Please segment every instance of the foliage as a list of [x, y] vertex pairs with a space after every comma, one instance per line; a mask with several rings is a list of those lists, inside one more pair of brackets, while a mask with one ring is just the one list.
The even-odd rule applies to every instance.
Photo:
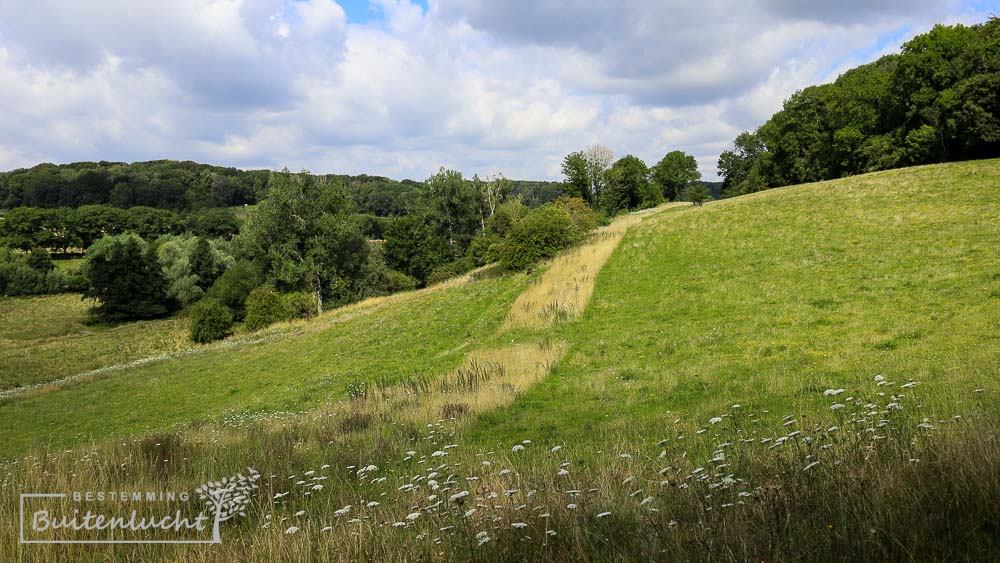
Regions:
[[168, 285], [168, 296], [178, 301], [182, 306], [186, 306], [198, 300], [234, 260], [225, 247], [226, 243], [222, 241], [212, 241], [191, 235], [172, 236], [168, 235], [159, 238], [156, 243], [157, 258], [161, 265]]
[[103, 237], [89, 248], [83, 271], [92, 285], [85, 295], [100, 301], [94, 312], [103, 320], [112, 322], [157, 317], [168, 313], [173, 305], [167, 294], [167, 282], [153, 249], [140, 236], [133, 234]]
[[831, 84], [804, 88], [785, 101], [783, 108], [755, 131], [741, 133], [734, 142], [734, 149], [723, 152], [718, 161], [726, 196], [739, 195], [773, 187], [838, 178], [844, 176], [904, 166], [1000, 156], [1000, 97], [996, 96], [1000, 80], [1000, 20], [994, 18], [981, 25], [938, 26], [904, 44], [900, 54], [889, 55], [873, 63], [847, 71]]
[[659, 188], [650, 184], [649, 179], [649, 170], [642, 160], [632, 155], [628, 155], [615, 162], [607, 174], [607, 186], [600, 200], [600, 205], [603, 210], [612, 215], [624, 211], [655, 206], [663, 200]]
[[712, 199], [710, 191], [704, 184], [698, 182], [687, 185], [682, 191], [681, 196], [685, 201], [690, 201], [696, 206], [700, 206]]
[[650, 178], [660, 189], [664, 199], [671, 201], [677, 200], [685, 186], [700, 179], [697, 162], [694, 157], [681, 151], [670, 151], [650, 170]]
[[389, 266], [423, 283], [434, 268], [449, 261], [452, 255], [452, 250], [447, 240], [440, 235], [430, 219], [425, 216], [410, 215], [394, 218], [387, 227], [385, 233], [385, 257]]
[[199, 343], [205, 343], [225, 338], [232, 332], [233, 324], [233, 318], [231, 310], [215, 299], [203, 299], [191, 308], [190, 317], [190, 337], [192, 341]]
[[187, 229], [197, 236], [212, 238], [231, 238], [239, 232], [239, 222], [233, 210], [228, 208], [207, 208], [189, 214], [186, 219]]
[[216, 299], [232, 310], [235, 320], [242, 320], [246, 313], [246, 300], [251, 291], [261, 284], [261, 273], [255, 264], [247, 260], [241, 260], [236, 262], [221, 275], [207, 292], [207, 296]]
[[273, 173], [270, 179], [268, 196], [251, 213], [236, 240], [241, 255], [255, 262], [267, 281], [282, 291], [309, 290], [317, 296], [317, 312], [322, 314], [324, 299], [339, 303], [349, 302], [357, 297], [368, 252], [368, 243], [349, 214], [350, 200], [338, 181], [322, 180], [306, 173], [293, 174], [286, 170]]
[[472, 183], [464, 180], [460, 172], [441, 168], [439, 172], [426, 181], [425, 203], [429, 222], [435, 225], [438, 232], [448, 243], [452, 260], [461, 256], [482, 224], [483, 194], [475, 189]]
[[506, 237], [494, 247], [493, 255], [503, 268], [509, 270], [522, 269], [542, 259], [550, 257], [562, 249], [576, 242], [581, 238], [567, 209], [550, 204], [533, 210], [515, 224]]
[[600, 217], [586, 202], [579, 198], [571, 197], [561, 197], [553, 203], [554, 206], [567, 212], [572, 220], [574, 230], [577, 236], [582, 237], [597, 227], [600, 222]]
[[246, 308], [245, 327], [251, 331], [257, 331], [278, 322], [291, 319], [291, 313], [281, 295], [272, 288], [264, 286], [253, 289], [246, 300]]
[[[116, 162], [81, 162], [63, 165], [43, 164], [0, 174], [0, 207], [11, 208], [22, 206], [50, 208], [64, 207], [75, 208], [88, 205], [111, 205], [122, 208], [138, 206], [175, 210], [254, 203], [267, 179], [267, 171], [245, 171], [189, 162], [163, 160], [128, 164]], [[158, 231], [150, 234], [159, 235], [169, 231]]]
[[54, 268], [53, 264], [46, 251], [33, 251], [27, 254], [19, 253], [7, 248], [0, 247], [0, 296], [21, 296], [60, 293], [70, 291], [80, 291], [80, 285], [75, 273], [68, 273]]
[[309, 292], [293, 292], [282, 295], [283, 305], [290, 319], [306, 319], [314, 317], [316, 313], [316, 300], [315, 295]]

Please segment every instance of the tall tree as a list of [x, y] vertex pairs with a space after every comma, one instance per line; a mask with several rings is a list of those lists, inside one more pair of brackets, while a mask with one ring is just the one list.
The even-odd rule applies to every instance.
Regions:
[[651, 169], [651, 180], [659, 187], [664, 198], [671, 201], [676, 200], [688, 183], [700, 180], [701, 176], [695, 158], [681, 151], [670, 151]]
[[636, 156], [628, 155], [616, 161], [607, 174], [607, 186], [601, 200], [601, 205], [610, 215], [623, 211], [656, 204], [658, 193], [656, 189], [650, 190], [649, 171], [645, 163]]
[[272, 173], [268, 183], [268, 196], [251, 213], [236, 240], [241, 254], [255, 262], [268, 280], [280, 289], [296, 290], [308, 289], [316, 296], [317, 312], [322, 313], [325, 299], [348, 300], [352, 289], [361, 278], [368, 251], [367, 241], [350, 217], [349, 198], [340, 182], [320, 179], [307, 173], [293, 174], [286, 170]]
[[426, 195], [428, 210], [433, 220], [439, 227], [441, 233], [451, 246], [453, 257], [457, 258], [464, 252], [481, 223], [480, 210], [482, 206], [481, 195], [470, 182], [466, 182], [458, 171], [441, 168], [438, 173], [426, 180]]

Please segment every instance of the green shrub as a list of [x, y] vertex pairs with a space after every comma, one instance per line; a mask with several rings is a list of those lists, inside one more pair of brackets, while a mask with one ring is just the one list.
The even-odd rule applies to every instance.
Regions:
[[27, 256], [27, 265], [33, 269], [42, 272], [48, 272], [54, 269], [55, 266], [47, 250], [35, 248]]
[[457, 260], [436, 267], [427, 277], [426, 284], [428, 286], [434, 285], [455, 277], [469, 270], [468, 265], [465, 260]]
[[284, 306], [289, 318], [298, 318], [307, 319], [316, 315], [317, 307], [316, 297], [313, 293], [305, 292], [296, 292], [283, 295]]
[[552, 203], [554, 206], [565, 211], [570, 215], [576, 234], [581, 237], [593, 230], [599, 225], [601, 217], [583, 199], [576, 197], [562, 197]]
[[191, 307], [190, 337], [194, 342], [203, 343], [219, 340], [231, 334], [233, 325], [233, 316], [230, 309], [217, 300], [213, 299], [204, 299]]
[[225, 271], [213, 285], [207, 293], [208, 297], [216, 299], [232, 310], [234, 319], [239, 320], [245, 318], [246, 308], [246, 300], [251, 291], [260, 285], [260, 275], [258, 269], [250, 261], [239, 261]]
[[259, 330], [277, 322], [290, 319], [290, 313], [281, 295], [270, 287], [260, 287], [251, 291], [246, 300], [246, 310], [245, 325], [248, 330], [253, 331]]
[[389, 294], [404, 291], [409, 291], [415, 289], [417, 285], [417, 281], [413, 278], [401, 272], [394, 270], [388, 270], [387, 277], [386, 293]]
[[558, 251], [571, 245], [580, 240], [583, 236], [577, 229], [569, 212], [553, 203], [536, 209], [513, 226], [505, 240], [494, 246], [493, 255], [503, 269], [510, 270], [522, 269], [535, 262], [555, 255]]

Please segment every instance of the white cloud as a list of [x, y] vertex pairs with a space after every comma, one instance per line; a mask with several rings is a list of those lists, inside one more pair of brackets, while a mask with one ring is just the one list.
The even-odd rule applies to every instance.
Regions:
[[831, 13], [827, 3], [772, 0], [740, 6], [718, 0], [698, 2], [625, 0], [621, 3], [434, 0], [427, 11], [407, 0], [373, 0], [381, 19], [354, 25], [334, 0], [180, 0], [171, 3], [104, 0], [84, 4], [48, 1], [0, 4], [0, 167], [22, 166], [43, 160], [188, 158], [228, 165], [303, 168], [321, 172], [370, 173], [422, 179], [444, 164], [469, 173], [501, 170], [511, 178], [557, 178], [563, 155], [593, 142], [605, 143], [619, 154], [636, 154], [651, 164], [671, 149], [694, 153], [705, 176], [714, 177], [715, 159], [738, 132], [761, 123], [795, 90], [867, 60], [885, 46], [876, 39], [909, 36], [949, 17], [971, 22], [982, 15], [951, 2], [847, 2]]

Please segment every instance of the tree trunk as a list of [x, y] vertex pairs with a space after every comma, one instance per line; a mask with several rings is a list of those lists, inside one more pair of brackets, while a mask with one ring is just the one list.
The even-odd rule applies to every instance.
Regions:
[[321, 281], [318, 277], [315, 286], [315, 292], [317, 307], [317, 316], [322, 315], [323, 313], [323, 301], [321, 291]]

